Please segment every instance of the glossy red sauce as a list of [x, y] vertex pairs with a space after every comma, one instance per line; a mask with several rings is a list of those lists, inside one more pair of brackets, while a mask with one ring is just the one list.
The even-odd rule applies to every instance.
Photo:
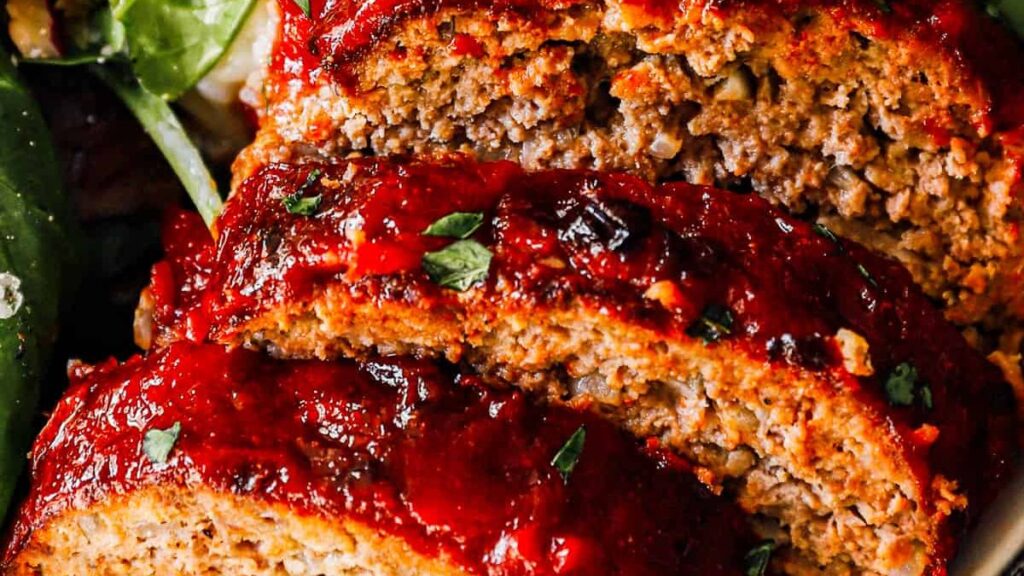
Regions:
[[[925, 486], [934, 471], [959, 480], [970, 491], [973, 503], [984, 504], [1005, 480], [1014, 459], [1014, 398], [997, 369], [971, 348], [914, 285], [901, 265], [847, 241], [835, 240], [769, 206], [762, 198], [676, 183], [654, 187], [631, 176], [575, 171], [526, 173], [513, 164], [452, 161], [444, 165], [365, 159], [328, 166], [271, 165], [243, 184], [222, 214], [218, 245], [181, 258], [176, 237], [207, 236], [196, 217], [178, 216], [170, 236], [171, 259], [153, 277], [158, 306], [156, 323], [166, 338], [230, 338], [235, 328], [272, 307], [313, 296], [328, 283], [346, 282], [352, 295], [371, 301], [468, 310], [468, 314], [535, 308], [538, 314], [576, 298], [595, 311], [681, 338], [708, 305], [726, 306], [736, 315], [732, 332], [715, 345], [733, 345], [767, 361], [821, 372], [877, 409], [884, 426], [892, 426]], [[467, 296], [432, 283], [420, 266], [423, 253], [443, 248], [452, 240], [423, 236], [420, 232], [437, 219], [454, 211], [485, 213], [485, 225], [473, 236], [495, 254], [487, 280]], [[891, 406], [884, 391], [885, 378], [904, 361], [913, 365], [933, 395], [933, 408]], [[875, 377], [855, 378], [841, 368], [832, 335], [841, 327], [853, 330], [868, 340]], [[287, 213], [280, 200], [299, 189], [315, 167], [324, 177], [304, 193], [323, 196], [319, 212], [309, 217]], [[653, 300], [644, 296], [652, 284], [663, 281], [670, 297]], [[605, 226], [615, 217], [623, 226]], [[344, 184], [345, 172], [356, 175]]]
[[[899, 37], [936, 47], [960, 64], [967, 77], [979, 80], [984, 86], [988, 99], [987, 114], [974, 120], [987, 130], [1014, 131], [1024, 125], [1024, 72], [1019, 65], [1024, 55], [1020, 42], [998, 22], [986, 15], [975, 0], [859, 0], [702, 0], [681, 2], [665, 0], [624, 0], [624, 4], [639, 6], [649, 13], [663, 17], [667, 23], [682, 10], [706, 9], [724, 13], [743, 10], [794, 17], [807, 8], [827, 9], [839, 20], [859, 23], [857, 28], [877, 38]], [[312, 50], [321, 55], [321, 62], [347, 83], [357, 71], [349, 69], [406, 19], [433, 14], [441, 10], [485, 11], [493, 16], [519, 19], [542, 28], [554, 11], [589, 3], [584, 0], [313, 0], [312, 21], [298, 11], [291, 0], [280, 0], [284, 14], [284, 33], [277, 49], [288, 54], [304, 54], [295, 61], [309, 62]]]
[[[751, 539], [737, 510], [715, 497], [670, 459], [649, 458], [638, 443], [596, 417], [571, 410], [533, 406], [520, 393], [490, 390], [472, 378], [426, 362], [386, 359], [363, 363], [279, 362], [253, 352], [180, 342], [147, 358], [133, 358], [124, 364], [72, 369], [72, 385], [37, 440], [32, 453], [32, 491], [21, 510], [5, 557], [10, 561], [33, 531], [67, 508], [77, 508], [148, 485], [206, 486], [220, 491], [283, 504], [314, 516], [352, 518], [405, 539], [416, 551], [430, 556], [446, 553], [473, 573], [500, 575], [537, 574], [739, 574]], [[177, 421], [182, 430], [166, 464], [154, 464], [141, 450], [146, 430], [170, 428]], [[549, 462], [580, 425], [587, 430], [583, 450], [567, 482]]]

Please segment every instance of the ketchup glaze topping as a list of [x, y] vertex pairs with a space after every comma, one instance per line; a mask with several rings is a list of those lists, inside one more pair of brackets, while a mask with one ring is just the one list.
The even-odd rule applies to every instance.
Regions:
[[[964, 75], [966, 85], [979, 80], [986, 90], [985, 117], [976, 119], [989, 130], [1018, 131], [1024, 124], [1024, 73], [1019, 66], [1024, 50], [1013, 34], [983, 11], [981, 2], [972, 0], [622, 0], [622, 4], [639, 8], [662, 19], [669, 26], [676, 17], [709, 10], [725, 16], [732, 12], [746, 11], [768, 16], [797, 17], [809, 9], [828, 11], [839, 21], [850, 22], [851, 28], [870, 37], [883, 39], [896, 38], [908, 40], [926, 50], [939, 50], [948, 56]], [[279, 0], [285, 16], [278, 50], [310, 57], [316, 54], [323, 66], [337, 73], [340, 80], [350, 79], [356, 71], [351, 68], [407, 19], [429, 15], [448, 9], [459, 11], [485, 11], [493, 16], [510, 18], [543, 30], [547, 22], [557, 22], [555, 11], [595, 4], [589, 0], [313, 0], [311, 18], [307, 18], [288, 0]]]
[[[432, 162], [373, 159], [346, 160], [334, 165], [270, 165], [246, 181], [229, 202], [219, 222], [220, 238], [215, 246], [202, 247], [208, 234], [194, 216], [179, 215], [168, 222], [168, 259], [155, 267], [152, 280], [156, 325], [162, 339], [231, 340], [233, 331], [271, 308], [299, 304], [317, 295], [327, 284], [338, 284], [358, 299], [380, 304], [485, 314], [575, 306], [655, 330], [674, 340], [705, 336], [700, 329], [710, 310], [729, 311], [729, 327], [708, 346], [731, 346], [752, 358], [799, 370], [815, 371], [875, 409], [883, 426], [892, 428], [925, 487], [934, 472], [959, 481], [976, 505], [982, 505], [1005, 480], [1016, 455], [1014, 397], [998, 370], [969, 345], [918, 290], [900, 264], [782, 213], [759, 197], [675, 183], [656, 186], [627, 175], [577, 171], [526, 172], [509, 162], [477, 163], [458, 158]], [[481, 213], [484, 224], [471, 236], [493, 255], [484, 281], [463, 293], [434, 283], [422, 267], [424, 254], [444, 249], [452, 240], [422, 234], [433, 222], [454, 212]], [[857, 378], [844, 370], [833, 336], [842, 327], [866, 339], [875, 375]], [[917, 384], [927, 388], [928, 399], [898, 406], [885, 390], [888, 377], [911, 368], [917, 372]], [[305, 215], [289, 213], [282, 201], [297, 192], [320, 200], [315, 212]]]
[[[360, 364], [271, 360], [255, 352], [180, 342], [145, 358], [70, 371], [73, 383], [36, 442], [32, 455], [32, 490], [20, 512], [5, 557], [9, 563], [34, 531], [62, 512], [151, 485], [198, 486], [289, 507], [318, 517], [354, 519], [401, 538], [423, 555], [447, 555], [473, 573], [498, 575], [543, 574], [741, 574], [745, 552], [753, 543], [737, 510], [708, 493], [676, 460], [645, 449], [599, 418], [567, 409], [533, 406], [519, 392], [495, 391], [445, 367], [412, 360], [380, 359]], [[180, 423], [180, 433], [164, 464], [153, 461], [142, 449], [146, 431], [169, 428]], [[566, 479], [550, 462], [578, 428], [585, 429], [585, 442], [574, 467]]]

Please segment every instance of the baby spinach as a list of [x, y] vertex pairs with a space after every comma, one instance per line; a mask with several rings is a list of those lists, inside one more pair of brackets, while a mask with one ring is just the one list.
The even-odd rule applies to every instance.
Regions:
[[110, 4], [100, 3], [92, 13], [67, 25], [68, 45], [62, 59], [24, 60], [31, 63], [67, 66], [85, 64], [119, 96], [157, 145], [180, 180], [207, 224], [212, 225], [222, 206], [220, 195], [200, 152], [192, 142], [168, 102], [180, 96], [195, 85], [216, 63], [227, 49], [255, 4], [255, 0], [112, 0]]
[[61, 190], [58, 165], [48, 132], [38, 108], [19, 79], [8, 55], [0, 50], [0, 123], [4, 128], [0, 133], [0, 515], [5, 511], [24, 462], [41, 379], [55, 333], [60, 291], [69, 278], [74, 244], [67, 236], [71, 218]]
[[207, 225], [211, 226], [222, 208], [222, 201], [214, 181], [207, 168], [199, 151], [192, 142], [168, 103], [145, 89], [129, 74], [115, 66], [97, 66], [91, 69], [119, 96], [163, 154], [183, 185]]
[[1018, 36], [1024, 38], [1024, 3], [1019, 0], [986, 0], [985, 6], [989, 14], [1000, 19], [1009, 27], [1016, 32]]
[[114, 17], [123, 25], [126, 44], [133, 63], [134, 71], [143, 87], [166, 100], [176, 99], [193, 86], [213, 67], [228, 47], [255, 4], [255, 0], [112, 0], [111, 5]]

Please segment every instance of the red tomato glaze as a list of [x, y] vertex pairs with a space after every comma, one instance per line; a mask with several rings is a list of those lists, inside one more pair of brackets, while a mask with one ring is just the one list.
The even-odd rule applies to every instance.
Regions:
[[[734, 11], [756, 11], [763, 14], [795, 18], [809, 8], [828, 10], [840, 21], [855, 23], [859, 32], [878, 38], [902, 38], [927, 45], [943, 52], [959, 65], [968, 78], [980, 80], [988, 92], [987, 117], [976, 120], [988, 130], [1012, 131], [1024, 125], [1024, 73], [1019, 65], [1024, 53], [1019, 42], [998, 22], [984, 13], [980, 2], [967, 0], [623, 0], [624, 4], [638, 6], [671, 22], [672, 17], [684, 11], [711, 10], [727, 15]], [[281, 0], [285, 32], [277, 46], [279, 51], [305, 54], [308, 59], [315, 52], [321, 56], [319, 60], [347, 83], [354, 72], [349, 66], [356, 63], [406, 19], [433, 14], [441, 10], [485, 11], [496, 17], [520, 19], [542, 29], [554, 11], [592, 3], [585, 0], [332, 0], [313, 1], [312, 20], [302, 15], [290, 0]]]
[[[173, 256], [181, 242], [172, 237], [167, 279], [154, 276], [157, 311], [155, 323], [167, 341], [182, 337], [230, 339], [233, 329], [271, 308], [316, 296], [327, 284], [340, 282], [355, 297], [385, 305], [410, 303], [437, 310], [467, 306], [487, 314], [511, 310], [545, 310], [577, 300], [596, 312], [661, 331], [671, 338], [683, 337], [709, 305], [728, 306], [735, 318], [731, 332], [719, 341], [771, 362], [819, 372], [875, 408], [886, 426], [892, 426], [926, 487], [933, 472], [956, 479], [970, 492], [972, 505], [983, 505], [1005, 480], [1015, 457], [1013, 396], [998, 370], [968, 344], [919, 291], [899, 264], [784, 214], [757, 197], [675, 183], [655, 187], [632, 176], [576, 171], [525, 172], [512, 163], [475, 163], [455, 159], [443, 164], [363, 159], [331, 165], [271, 165], [243, 183], [222, 215], [218, 244], [184, 258]], [[419, 265], [424, 252], [439, 250], [453, 240], [420, 234], [433, 221], [455, 211], [483, 213], [485, 224], [473, 236], [495, 254], [485, 283], [466, 295], [434, 284]], [[912, 365], [931, 394], [931, 405], [893, 406], [884, 391], [885, 378], [904, 362]], [[875, 376], [855, 378], [842, 369], [832, 336], [841, 328], [853, 330], [868, 340]], [[311, 216], [290, 214], [281, 200], [301, 188], [315, 169], [321, 171], [318, 183], [303, 189], [303, 194], [322, 196], [319, 210]], [[173, 220], [181, 235], [208, 235], [195, 217], [181, 216]], [[649, 289], [659, 281], [669, 297], [650, 298]]]
[[[180, 343], [154, 354], [118, 365], [72, 369], [73, 384], [35, 444], [32, 454], [32, 490], [19, 515], [6, 557], [9, 562], [33, 531], [61, 512], [151, 484], [209, 487], [219, 491], [279, 503], [319, 517], [350, 517], [405, 539], [419, 552], [433, 556], [444, 553], [479, 574], [741, 574], [745, 551], [753, 543], [737, 510], [716, 498], [669, 459], [648, 458], [638, 443], [594, 416], [565, 409], [532, 406], [520, 393], [491, 390], [447, 368], [411, 360], [383, 359], [364, 363], [280, 362], [244, 350]], [[170, 428], [177, 421], [182, 429], [166, 464], [154, 464], [141, 450], [146, 430]], [[586, 432], [583, 450], [566, 482], [550, 461], [580, 425]]]

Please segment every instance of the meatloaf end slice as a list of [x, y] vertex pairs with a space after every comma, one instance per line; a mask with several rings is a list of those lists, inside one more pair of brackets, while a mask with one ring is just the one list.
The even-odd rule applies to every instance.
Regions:
[[407, 353], [462, 362], [495, 383], [508, 382], [559, 403], [587, 408], [696, 462], [705, 481], [719, 486], [753, 516], [759, 534], [788, 546], [780, 561], [790, 573], [922, 574], [945, 565], [958, 536], [1003, 481], [1015, 456], [1013, 395], [997, 370], [975, 351], [916, 288], [901, 265], [774, 209], [758, 197], [674, 183], [658, 188], [631, 176], [579, 171], [525, 172], [512, 162], [475, 163], [454, 157], [442, 163], [361, 159], [330, 165], [270, 165], [241, 185], [225, 209], [216, 246], [203, 246], [207, 232], [188, 216], [171, 221], [167, 261], [157, 265], [140, 315], [143, 340], [213, 339], [296, 357]]
[[476, 378], [443, 366], [407, 359], [375, 359], [364, 363], [280, 362], [250, 351], [181, 343], [120, 366], [75, 367], [72, 386], [34, 446], [31, 491], [17, 516], [4, 558], [5, 574], [71, 576], [127, 574], [337, 575], [602, 574], [741, 575], [749, 550], [760, 550], [736, 507], [711, 494], [680, 459], [643, 444], [595, 416], [566, 408], [535, 406], [522, 392], [489, 390]]
[[328, 3], [332, 7], [310, 21], [288, 0], [281, 0], [282, 17], [273, 61], [250, 92], [253, 108], [263, 114], [261, 132], [237, 165], [239, 181], [263, 164], [312, 156], [469, 151], [486, 160], [507, 159], [535, 168], [589, 168], [632, 171], [646, 177], [751, 189], [774, 202], [819, 219], [837, 233], [900, 259], [930, 296], [943, 301], [950, 319], [964, 325], [980, 322], [999, 331], [1024, 318], [1021, 238], [1021, 128], [1024, 115], [1024, 49], [972, 0], [921, 2], [853, 0], [847, 2], [756, 0], [742, 2], [605, 0], [466, 2], [458, 0], [382, 0]]

